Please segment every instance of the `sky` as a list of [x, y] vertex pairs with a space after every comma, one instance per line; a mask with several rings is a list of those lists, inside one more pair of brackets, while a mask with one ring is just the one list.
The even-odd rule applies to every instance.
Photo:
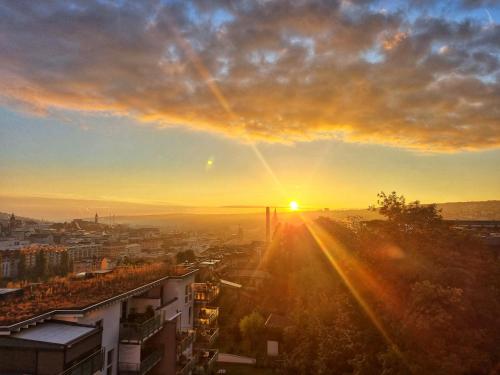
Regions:
[[377, 192], [396, 190], [411, 199], [434, 202], [500, 199], [500, 1], [474, 0], [450, 1], [353, 1], [84, 1], [0, 1], [0, 203], [11, 197], [48, 197], [194, 206], [240, 206], [285, 205], [294, 199], [304, 208], [364, 208], [375, 201]]

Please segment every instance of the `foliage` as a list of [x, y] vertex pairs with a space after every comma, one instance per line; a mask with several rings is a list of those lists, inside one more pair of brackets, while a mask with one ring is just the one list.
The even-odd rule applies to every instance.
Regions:
[[18, 279], [22, 280], [26, 279], [27, 275], [27, 271], [26, 258], [25, 254], [21, 252], [19, 256], [18, 271]]
[[376, 196], [378, 197], [377, 204], [379, 205], [378, 210], [381, 215], [386, 216], [389, 222], [393, 225], [402, 226], [406, 229], [419, 229], [430, 228], [441, 223], [442, 217], [435, 204], [425, 205], [421, 205], [418, 200], [407, 204], [404, 196], [398, 196], [396, 192], [393, 191], [392, 193], [388, 194], [381, 192]]
[[33, 278], [37, 280], [44, 279], [46, 279], [48, 276], [49, 267], [48, 266], [47, 257], [46, 253], [42, 250], [41, 250], [36, 253], [35, 264], [35, 265], [32, 270]]
[[261, 314], [255, 311], [250, 314], [242, 318], [239, 323], [239, 328], [243, 339], [250, 350], [256, 350], [259, 343], [263, 340], [264, 326], [265, 321]]
[[10, 299], [0, 302], [0, 325], [9, 324], [21, 321], [54, 309], [61, 309], [82, 308], [107, 299], [169, 275], [183, 274], [187, 270], [179, 268], [172, 268], [163, 263], [117, 268], [110, 273], [88, 279], [71, 279], [67, 277], [56, 277], [45, 283], [30, 285], [20, 281], [17, 286], [25, 288], [23, 296]]
[[176, 255], [176, 259], [178, 264], [186, 262], [194, 262], [196, 259], [195, 252], [194, 254], [193, 250], [189, 249], [189, 250], [178, 252]]
[[[387, 222], [370, 224], [354, 229], [326, 218], [322, 218], [306, 226], [285, 228], [277, 234], [267, 251], [264, 265], [274, 278], [267, 284], [262, 299], [262, 307], [288, 315], [291, 322], [284, 332], [284, 371], [288, 374], [379, 374], [392, 375], [415, 374], [492, 374], [500, 358], [497, 348], [500, 335], [500, 270], [498, 262], [476, 237], [450, 228], [442, 221], [435, 206], [423, 206], [416, 202], [407, 205], [403, 196], [380, 194], [379, 198], [380, 212], [388, 218]], [[318, 232], [323, 242], [318, 246]]]

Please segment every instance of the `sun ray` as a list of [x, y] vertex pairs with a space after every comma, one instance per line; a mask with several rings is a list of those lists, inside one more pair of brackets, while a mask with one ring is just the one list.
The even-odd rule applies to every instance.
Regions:
[[[350, 292], [364, 311], [374, 326], [379, 332], [392, 350], [406, 363], [407, 363], [397, 344], [394, 342], [382, 323], [362, 294], [359, 287], [356, 286], [353, 279], [343, 268], [339, 260], [347, 255], [341, 244], [337, 241], [324, 229], [312, 220], [301, 214], [301, 219], [309, 232], [331, 265], [348, 288]], [[376, 286], [380, 292], [381, 289], [372, 278], [368, 277], [363, 271], [361, 274], [367, 278], [363, 281], [366, 281], [370, 287]], [[353, 266], [358, 268], [358, 265]]]
[[[230, 122], [238, 123], [239, 119], [238, 115], [234, 112], [229, 103], [210, 72], [203, 63], [196, 52], [188, 41], [180, 35], [174, 22], [170, 19], [171, 28], [174, 35], [175, 39], [180, 47], [186, 54], [189, 60], [193, 65], [198, 74], [207, 86], [214, 97], [220, 106], [229, 116]], [[246, 142], [251, 148], [256, 156], [266, 171], [271, 177], [283, 198], [286, 198], [287, 194], [281, 183], [265, 158], [255, 143], [248, 134], [245, 127], [241, 127], [242, 134]]]

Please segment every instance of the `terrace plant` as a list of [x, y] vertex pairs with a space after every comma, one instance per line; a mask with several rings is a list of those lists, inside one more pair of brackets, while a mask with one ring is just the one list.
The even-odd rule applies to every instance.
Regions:
[[88, 279], [72, 280], [66, 277], [53, 278], [49, 282], [25, 286], [23, 295], [9, 300], [0, 302], [0, 325], [6, 325], [25, 320], [55, 309], [62, 309], [83, 308], [110, 298], [166, 276], [175, 274], [179, 274], [180, 270], [175, 270], [164, 262], [145, 265], [124, 267], [116, 269], [111, 273]]

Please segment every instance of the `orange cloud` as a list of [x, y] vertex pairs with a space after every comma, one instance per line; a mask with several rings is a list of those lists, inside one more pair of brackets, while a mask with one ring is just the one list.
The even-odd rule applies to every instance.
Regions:
[[177, 2], [153, 6], [149, 2], [114, 4], [90, 1], [62, 2], [47, 3], [7, 2], [0, 11], [0, 96], [7, 105], [21, 105], [41, 113], [49, 109], [100, 111], [130, 116], [161, 127], [174, 125], [219, 132], [236, 138], [275, 142], [292, 142], [334, 137], [351, 142], [375, 142], [413, 149], [441, 151], [495, 148], [500, 145], [500, 97], [499, 26], [484, 27], [476, 22], [420, 17], [411, 22], [402, 12], [374, 11], [362, 5], [368, 1], [350, 1], [348, 6], [329, 1], [293, 2]]
[[396, 47], [409, 36], [406, 32], [397, 32], [397, 33], [390, 37], [386, 39], [382, 42], [383, 48], [386, 50], [391, 50]]

